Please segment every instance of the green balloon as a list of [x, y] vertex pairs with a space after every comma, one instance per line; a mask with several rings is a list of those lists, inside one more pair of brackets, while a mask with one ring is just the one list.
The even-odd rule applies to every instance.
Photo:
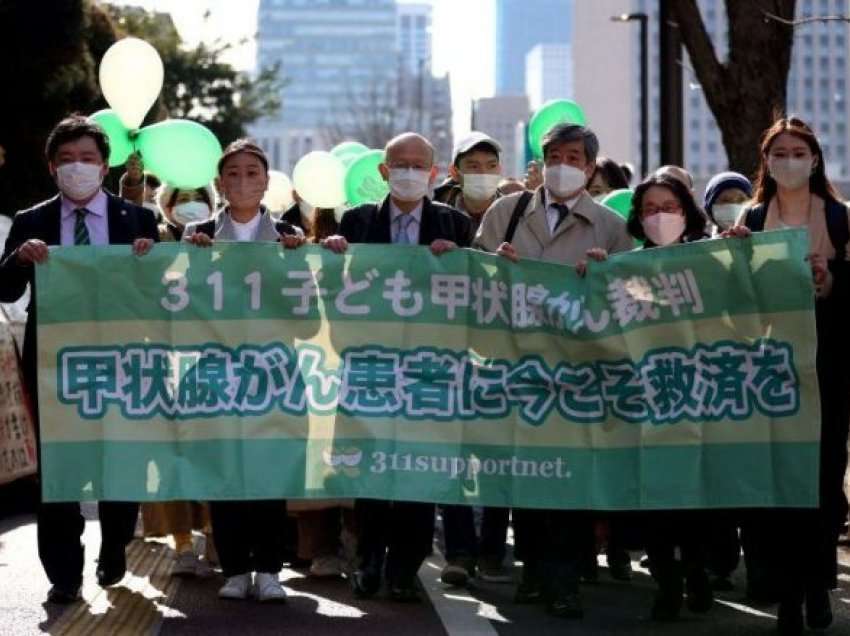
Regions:
[[191, 189], [208, 185], [217, 175], [217, 164], [222, 154], [221, 145], [213, 133], [203, 125], [187, 120], [174, 119], [165, 121], [142, 128], [136, 138], [136, 144], [146, 168], [161, 180], [177, 188]]
[[347, 201], [351, 205], [357, 205], [368, 202], [379, 202], [389, 193], [389, 186], [383, 179], [377, 167], [384, 161], [384, 150], [370, 150], [357, 157], [348, 167], [344, 182]]
[[369, 151], [369, 148], [363, 144], [355, 141], [347, 141], [339, 144], [329, 151], [330, 153], [342, 161], [346, 167], [350, 166], [359, 156]]
[[632, 205], [633, 191], [629, 189], [620, 189], [610, 192], [600, 203], [616, 213], [625, 220], [629, 220], [628, 219]]
[[542, 140], [544, 135], [556, 125], [560, 123], [570, 123], [582, 125], [587, 125], [586, 117], [581, 107], [573, 101], [565, 99], [560, 99], [547, 102], [534, 113], [528, 125], [528, 138], [530, 147], [535, 158], [543, 159]]
[[124, 125], [116, 113], [110, 109], [105, 109], [92, 114], [89, 119], [98, 124], [106, 133], [109, 141], [110, 151], [108, 163], [110, 167], [119, 166], [125, 164], [129, 156], [134, 150], [129, 131]]

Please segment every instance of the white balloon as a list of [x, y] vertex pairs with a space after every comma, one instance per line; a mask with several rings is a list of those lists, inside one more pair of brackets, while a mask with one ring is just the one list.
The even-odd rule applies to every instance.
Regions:
[[345, 203], [344, 181], [346, 169], [342, 161], [328, 152], [322, 151], [313, 151], [302, 157], [295, 166], [292, 179], [294, 186], [300, 197], [316, 208], [334, 208]]
[[274, 170], [269, 170], [269, 183], [268, 188], [262, 202], [271, 212], [283, 212], [291, 206], [294, 201], [292, 194], [292, 183], [288, 176], [282, 172]]
[[118, 41], [109, 48], [101, 61], [99, 72], [99, 78], [101, 89], [106, 100], [125, 126], [130, 130], [137, 129], [159, 95], [163, 84], [164, 70], [162, 61], [156, 49], [146, 41], [136, 38], [125, 38]]

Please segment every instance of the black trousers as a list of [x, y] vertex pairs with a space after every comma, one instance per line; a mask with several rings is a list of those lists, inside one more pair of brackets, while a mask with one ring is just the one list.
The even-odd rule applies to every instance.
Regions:
[[482, 512], [480, 540], [476, 532], [473, 506], [446, 505], [441, 507], [446, 551], [446, 560], [489, 558], [500, 561], [504, 559], [506, 552], [506, 540], [511, 508], [484, 507]]
[[214, 541], [224, 576], [229, 577], [254, 571], [275, 574], [282, 570], [285, 539], [286, 505], [285, 500], [254, 500], [250, 501], [210, 501], [210, 510]]
[[[647, 557], [648, 555], [652, 575], [661, 586], [695, 574], [704, 575], [707, 567], [707, 526], [710, 522], [712, 512], [672, 511], [646, 512], [643, 522]], [[681, 562], [675, 556], [676, 547], [680, 548]]]
[[[37, 537], [39, 557], [51, 584], [67, 588], [78, 587], [82, 581], [84, 549], [81, 539], [85, 523], [78, 503], [47, 503], [41, 502], [37, 515]], [[107, 554], [111, 551], [124, 550], [133, 538], [139, 507], [138, 502], [98, 502], [98, 508], [102, 537], [101, 554]]]
[[435, 517], [435, 505], [430, 503], [406, 502], [393, 502], [378, 500], [357, 499], [355, 506], [358, 529], [358, 553], [361, 569], [379, 578], [384, 565], [387, 580], [391, 586], [411, 586], [423, 561], [432, 551]]
[[567, 510], [548, 510], [514, 509], [514, 518], [515, 546], [518, 558], [522, 560], [525, 568], [532, 572], [534, 576], [544, 583], [545, 593], [551, 598], [557, 598], [566, 594], [577, 593], [579, 588], [579, 570], [580, 560], [593, 536], [593, 514], [588, 512]]

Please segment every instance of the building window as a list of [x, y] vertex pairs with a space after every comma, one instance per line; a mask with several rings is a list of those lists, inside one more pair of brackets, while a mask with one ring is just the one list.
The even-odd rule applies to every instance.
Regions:
[[693, 141], [690, 145], [690, 152], [694, 154], [694, 155], [698, 155], [700, 153], [701, 147], [700, 143], [697, 141]]

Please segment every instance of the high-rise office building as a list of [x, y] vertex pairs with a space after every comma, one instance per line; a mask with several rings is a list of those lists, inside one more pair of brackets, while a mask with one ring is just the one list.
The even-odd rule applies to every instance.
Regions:
[[536, 44], [570, 44], [572, 35], [573, 0], [496, 0], [496, 78], [496, 95], [525, 95], [525, 66], [526, 56]]
[[[651, 168], [659, 162], [658, 3], [647, 0], [596, 0], [592, 2], [578, 2], [575, 7], [574, 70], [575, 99], [584, 107], [590, 124], [599, 134], [603, 152], [620, 161], [637, 162], [640, 155], [640, 67], [640, 44], [637, 23], [611, 23], [610, 16], [624, 13], [645, 12], [649, 15], [650, 151]], [[850, 181], [850, 131], [848, 127], [847, 83], [850, 60], [850, 38], [842, 22], [797, 25], [787, 88], [786, 112], [797, 114], [813, 127], [823, 144], [828, 174], [838, 181]], [[685, 54], [683, 68], [684, 138], [685, 167], [701, 182], [728, 167], [728, 160], [716, 122], [707, 104], [698, 80]], [[721, 60], [727, 56], [727, 22], [724, 4], [721, 0], [698, 0], [703, 20]], [[850, 13], [850, 3], [846, 0], [799, 0], [796, 10], [799, 18]], [[605, 41], [604, 48], [593, 45]]]
[[567, 44], [538, 44], [526, 55], [526, 68], [525, 72], [526, 88], [525, 92], [529, 99], [531, 110], [536, 110], [544, 103], [553, 99], [572, 98], [572, 80], [573, 68], [571, 46]]
[[486, 133], [498, 141], [501, 145], [503, 150], [501, 162], [505, 176], [521, 176], [524, 171], [519, 170], [524, 161], [525, 148], [521, 141], [521, 137], [517, 135], [517, 126], [529, 118], [529, 105], [527, 96], [523, 95], [516, 96], [500, 96], [475, 100], [472, 113], [472, 129]]
[[381, 147], [394, 134], [410, 129], [419, 131], [432, 140], [443, 163], [448, 161], [452, 145], [451, 122], [451, 96], [448, 76], [436, 78], [431, 75], [431, 6], [426, 4], [399, 4], [391, 0], [259, 0], [257, 67], [279, 64], [280, 74], [286, 83], [282, 91], [282, 107], [279, 116], [259, 122], [251, 128], [251, 133], [267, 152], [274, 167], [289, 173], [301, 156], [313, 150], [326, 149], [344, 139], [355, 139], [373, 147]]
[[397, 20], [397, 41], [400, 54], [402, 67], [405, 73], [415, 75], [430, 69], [432, 57], [432, 40], [431, 36], [432, 14], [432, 7], [428, 4], [413, 4], [399, 3], [398, 7]]
[[367, 109], [371, 101], [384, 98], [384, 87], [395, 83], [398, 73], [398, 47], [396, 2], [390, 0], [260, 0], [258, 12], [257, 66], [264, 67], [279, 63], [281, 76], [286, 82], [281, 94], [282, 108], [279, 118], [260, 122], [250, 130], [269, 154], [272, 165], [289, 172], [300, 157], [308, 151], [329, 146], [326, 130], [333, 126], [343, 112], [350, 113], [353, 108]]

